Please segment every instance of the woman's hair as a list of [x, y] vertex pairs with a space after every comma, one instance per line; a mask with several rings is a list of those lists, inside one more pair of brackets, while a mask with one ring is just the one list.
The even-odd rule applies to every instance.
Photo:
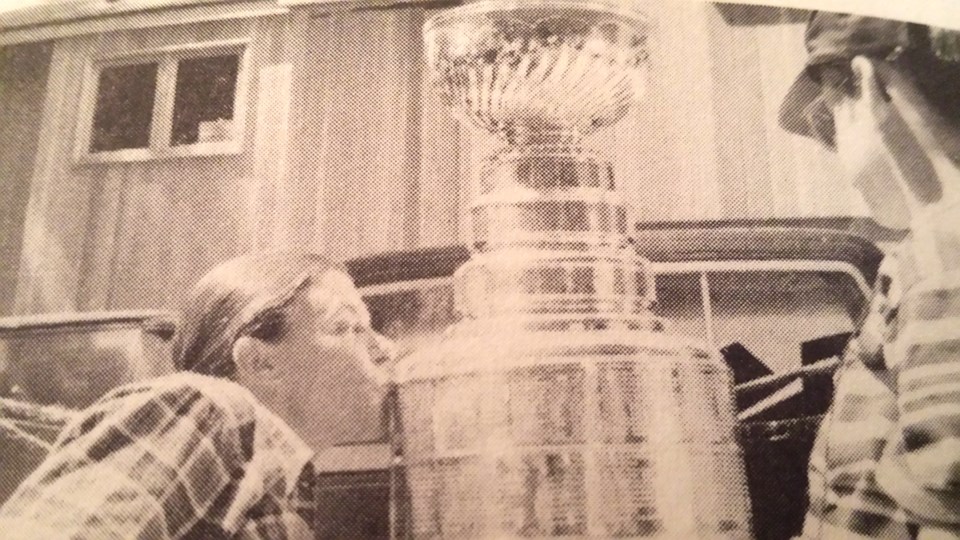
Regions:
[[190, 292], [183, 307], [174, 345], [174, 363], [177, 369], [233, 379], [236, 368], [232, 356], [234, 342], [244, 334], [268, 341], [278, 338], [284, 331], [284, 307], [309, 284], [319, 285], [324, 275], [332, 271], [347, 272], [342, 265], [315, 254], [277, 252], [244, 255], [220, 264], [200, 279]]

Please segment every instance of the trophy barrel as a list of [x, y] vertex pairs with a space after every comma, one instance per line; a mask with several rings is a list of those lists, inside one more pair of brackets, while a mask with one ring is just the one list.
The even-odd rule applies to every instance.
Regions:
[[[407, 501], [407, 532], [411, 538], [707, 538], [750, 539], [749, 503], [740, 447], [733, 438], [734, 418], [727, 370], [689, 340], [663, 333], [610, 329], [599, 331], [497, 331], [487, 327], [456, 331], [444, 344], [408, 359], [400, 373], [400, 406]], [[515, 329], [522, 321], [498, 323]]]

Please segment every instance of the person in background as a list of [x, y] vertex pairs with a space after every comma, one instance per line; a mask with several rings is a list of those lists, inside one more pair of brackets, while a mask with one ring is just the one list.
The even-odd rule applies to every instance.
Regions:
[[802, 536], [809, 538], [960, 538], [960, 206], [957, 201], [960, 178], [960, 67], [950, 55], [955, 52], [956, 36], [919, 25], [844, 14], [814, 12], [806, 30], [807, 65], [787, 95], [781, 108], [780, 123], [788, 131], [816, 138], [837, 153], [846, 174], [864, 198], [875, 220], [886, 226], [911, 231], [882, 264], [873, 299], [863, 325], [851, 341], [836, 376], [834, 401], [822, 424], [809, 462], [810, 502]]
[[108, 393], [64, 429], [44, 463], [19, 487], [0, 511], [0, 536], [7, 539], [110, 538], [137, 539], [312, 538], [312, 468], [308, 462], [316, 449], [366, 434], [380, 418], [376, 402], [385, 377], [383, 363], [390, 359], [391, 343], [371, 330], [368, 311], [344, 268], [315, 255], [277, 253], [242, 256], [216, 267], [196, 284], [184, 308], [175, 346], [175, 374], [118, 388]]

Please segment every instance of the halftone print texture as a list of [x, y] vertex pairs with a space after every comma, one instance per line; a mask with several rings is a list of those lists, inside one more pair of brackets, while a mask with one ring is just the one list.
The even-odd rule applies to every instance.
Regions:
[[[622, 0], [316, 0], [96, 2], [65, 0], [0, 11], [0, 361], [0, 538], [403, 538], [901, 538], [960, 537], [960, 306], [960, 243], [955, 205], [928, 214], [921, 232], [879, 226], [833, 150], [778, 125], [781, 104], [806, 64], [807, 9], [726, 3]], [[239, 382], [175, 372], [171, 351], [181, 304], [201, 275], [226, 259], [264, 251], [314, 252], [344, 263], [369, 309], [372, 328], [397, 342], [399, 355], [383, 364], [382, 402], [362, 412], [345, 406], [321, 411], [290, 402], [299, 417], [333, 418], [363, 435], [315, 449]], [[344, 386], [350, 366], [318, 357], [319, 393]], [[930, 42], [940, 60], [960, 57], [957, 33], [937, 27]]]

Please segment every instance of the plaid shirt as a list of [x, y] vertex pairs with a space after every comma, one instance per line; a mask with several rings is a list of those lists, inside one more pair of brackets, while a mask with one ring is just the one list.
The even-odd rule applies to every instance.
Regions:
[[954, 206], [929, 215], [921, 228], [882, 263], [870, 310], [857, 335], [850, 341], [842, 365], [835, 376], [834, 401], [822, 424], [810, 458], [810, 504], [804, 528], [804, 538], [916, 538], [919, 530], [935, 528], [960, 538], [960, 238]]
[[116, 389], [94, 404], [64, 429], [44, 463], [21, 485], [0, 512], [0, 537], [12, 539], [51, 539], [58, 538], [109, 539], [227, 538], [260, 539], [309, 538], [312, 486], [311, 450], [277, 417], [262, 407], [246, 389], [230, 381], [189, 373], [177, 374]]

